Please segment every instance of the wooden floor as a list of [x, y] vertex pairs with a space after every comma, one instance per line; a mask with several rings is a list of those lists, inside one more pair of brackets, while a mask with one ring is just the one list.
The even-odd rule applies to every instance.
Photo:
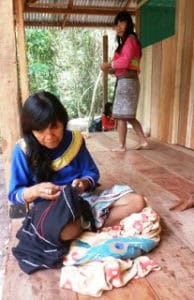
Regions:
[[[145, 195], [152, 206], [161, 216], [162, 230], [160, 245], [153, 252], [149, 253], [149, 257], [153, 258], [161, 267], [160, 271], [153, 272], [146, 277], [141, 279], [134, 279], [128, 283], [126, 287], [112, 290], [104, 293], [100, 300], [116, 300], [120, 299], [125, 300], [154, 300], [158, 299], [167, 300], [194, 300], [194, 208], [183, 212], [173, 212], [168, 209], [178, 201], [178, 200], [189, 196], [191, 192], [194, 192], [194, 152], [185, 148], [160, 143], [150, 140], [151, 150], [129, 150], [125, 153], [116, 153], [108, 150], [117, 145], [117, 135], [115, 132], [93, 133], [86, 141], [87, 145], [100, 169], [101, 173], [101, 177], [100, 182], [103, 188], [109, 187], [116, 183], [124, 183], [132, 186], [136, 191]], [[97, 299], [90, 296], [86, 296], [63, 290], [59, 288], [60, 271], [55, 270], [41, 271], [29, 276], [21, 272], [15, 260], [9, 251], [7, 260], [3, 293], [3, 300], [19, 300], [23, 299], [40, 300], [87, 300]], [[11, 223], [10, 240], [10, 248], [16, 243], [15, 234], [19, 222], [13, 219]], [[128, 146], [131, 147], [135, 145], [135, 137], [133, 133], [129, 132], [128, 137]]]

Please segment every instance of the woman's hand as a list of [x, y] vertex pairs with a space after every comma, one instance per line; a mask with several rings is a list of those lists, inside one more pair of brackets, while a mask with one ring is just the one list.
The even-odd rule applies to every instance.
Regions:
[[63, 188], [50, 182], [43, 182], [27, 188], [26, 188], [23, 193], [23, 197], [26, 202], [32, 202], [39, 197], [40, 197], [47, 200], [56, 200], [59, 196], [61, 192], [62, 189]]
[[114, 71], [111, 66], [111, 63], [105, 62], [101, 64], [100, 67], [103, 72], [106, 72], [112, 74], [114, 73]]
[[86, 191], [86, 190], [90, 188], [90, 182], [86, 179], [75, 179], [74, 181], [73, 179], [72, 185], [74, 188], [75, 186], [79, 194], [81, 194]]

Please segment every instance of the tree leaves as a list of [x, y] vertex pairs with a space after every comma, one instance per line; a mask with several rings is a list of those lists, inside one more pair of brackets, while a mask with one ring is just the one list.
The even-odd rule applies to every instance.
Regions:
[[[95, 84], [99, 75], [99, 66], [102, 61], [102, 40], [103, 32], [100, 30], [94, 30], [69, 28], [64, 30], [44, 29], [26, 29], [26, 38], [27, 54], [29, 74], [30, 92], [33, 92], [39, 89], [45, 89], [59, 96], [61, 101], [67, 109], [71, 119], [74, 118], [97, 114], [101, 114], [102, 108], [102, 87], [100, 81], [97, 87]], [[111, 80], [110, 91], [110, 96], [113, 92], [113, 84]], [[90, 111], [92, 101], [93, 112]], [[110, 32], [111, 39], [114, 35]], [[95, 93], [92, 92], [95, 87]], [[95, 94], [95, 100], [93, 98]]]

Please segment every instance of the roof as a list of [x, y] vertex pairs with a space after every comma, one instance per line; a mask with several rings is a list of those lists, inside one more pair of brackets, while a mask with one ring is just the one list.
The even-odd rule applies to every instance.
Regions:
[[23, 9], [24, 15], [24, 27], [56, 27], [60, 28], [71, 27], [112, 27], [114, 18], [117, 13], [121, 10], [126, 10], [130, 12], [132, 16], [135, 16], [138, 2], [147, 2], [144, 0], [78, 0], [24, 0], [24, 5]]

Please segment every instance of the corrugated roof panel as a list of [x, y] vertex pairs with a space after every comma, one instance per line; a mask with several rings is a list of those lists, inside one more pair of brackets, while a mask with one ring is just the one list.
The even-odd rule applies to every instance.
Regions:
[[62, 28], [66, 26], [89, 27], [87, 26], [108, 27], [112, 26], [114, 18], [117, 12], [121, 9], [130, 9], [133, 15], [135, 11], [136, 0], [97, 0], [72, 0], [74, 1], [66, 0], [38, 0], [29, 4], [27, 0], [23, 0], [25, 1], [24, 10], [24, 22], [25, 26], [45, 27], [60, 27]]
[[93, 0], [74, 0], [74, 6], [79, 6], [96, 7], [110, 7], [117, 8], [126, 6], [128, 0], [97, 0], [99, 1]]
[[69, 3], [69, 0], [40, 0], [32, 4], [29, 5], [34, 6], [36, 6], [38, 3], [38, 5], [42, 5], [42, 4], [46, 6], [47, 5], [53, 5], [57, 7], [58, 5], [59, 7], [62, 6], [67, 7]]
[[67, 20], [71, 23], [74, 24], [81, 24], [86, 23], [97, 24], [101, 24], [105, 26], [105, 25], [109, 24], [110, 26], [113, 25], [114, 17], [108, 16], [107, 17], [103, 16], [87, 15], [70, 15]]

